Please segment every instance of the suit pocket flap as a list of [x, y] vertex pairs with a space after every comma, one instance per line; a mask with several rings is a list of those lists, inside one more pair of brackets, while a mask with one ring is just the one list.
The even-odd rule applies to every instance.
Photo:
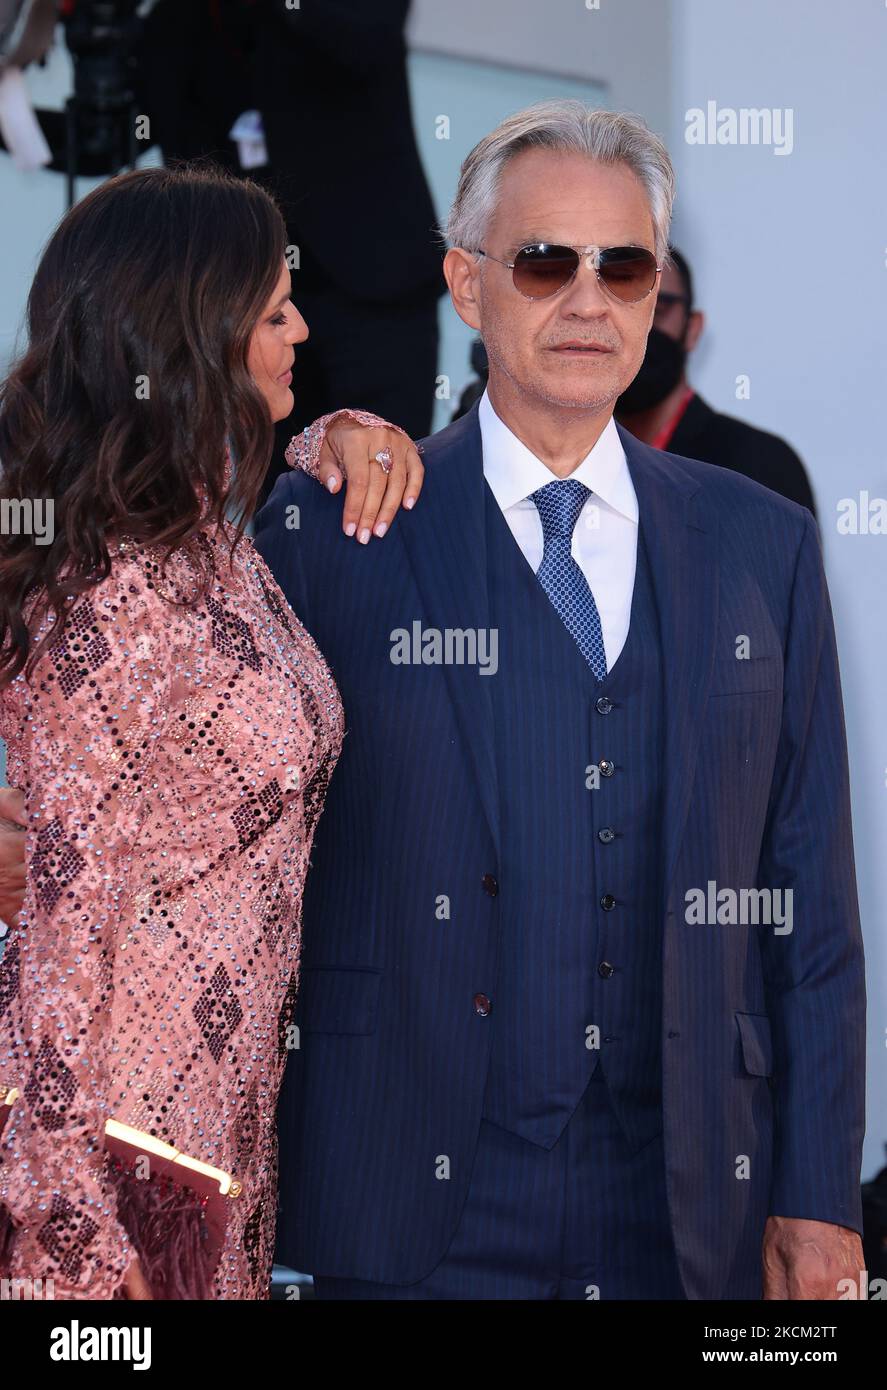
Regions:
[[377, 970], [341, 967], [305, 968], [301, 979], [294, 1019], [302, 1032], [361, 1035], [373, 1033], [377, 1027], [381, 972]]
[[739, 1029], [743, 1062], [746, 1070], [750, 1075], [768, 1077], [772, 1075], [773, 1068], [771, 1027], [769, 1017], [765, 1015], [736, 1012], [735, 1016]]
[[742, 660], [730, 657], [716, 659], [709, 691], [710, 696], [737, 694], [768, 693], [779, 690], [782, 679], [782, 659], [772, 654], [758, 657]]

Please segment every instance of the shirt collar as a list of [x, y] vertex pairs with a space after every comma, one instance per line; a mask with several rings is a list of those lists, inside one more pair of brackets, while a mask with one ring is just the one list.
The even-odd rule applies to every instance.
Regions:
[[[552, 472], [535, 456], [497, 415], [485, 389], [479, 404], [479, 419], [482, 441], [484, 475], [501, 510], [514, 506], [554, 479]], [[578, 467], [569, 476], [582, 482], [602, 501], [631, 521], [638, 522], [638, 504], [622, 443], [612, 415], [598, 440]]]

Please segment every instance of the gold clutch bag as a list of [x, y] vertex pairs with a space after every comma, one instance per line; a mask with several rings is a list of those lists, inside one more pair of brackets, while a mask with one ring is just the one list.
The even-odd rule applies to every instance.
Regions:
[[[193, 1192], [198, 1199], [205, 1229], [200, 1260], [204, 1277], [201, 1287], [208, 1287], [208, 1278], [215, 1269], [224, 1245], [231, 1201], [241, 1196], [244, 1185], [232, 1175], [184, 1152], [147, 1133], [110, 1118], [105, 1124], [105, 1148], [116, 1162], [120, 1198], [126, 1202], [123, 1220], [128, 1213], [132, 1218], [128, 1226], [138, 1226], [143, 1215], [138, 1195], [150, 1185], [138, 1175], [136, 1165], [147, 1159], [151, 1179], [159, 1180], [152, 1191], [169, 1189], [171, 1185]], [[0, 1134], [19, 1094], [19, 1089], [0, 1084]], [[156, 1264], [149, 1252], [139, 1249], [143, 1263]], [[140, 1244], [135, 1230], [129, 1229], [138, 1249]]]

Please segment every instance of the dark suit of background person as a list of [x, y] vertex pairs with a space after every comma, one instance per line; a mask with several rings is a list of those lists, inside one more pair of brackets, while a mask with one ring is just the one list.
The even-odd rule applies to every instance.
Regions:
[[[446, 1274], [468, 1205], [480, 1206], [500, 1248], [514, 1212], [539, 1212], [533, 1258], [560, 1244], [538, 1192], [519, 1189], [506, 1157], [480, 1159], [479, 1137], [553, 1164], [582, 1104], [597, 1107], [601, 1148], [582, 1186], [590, 1230], [616, 1230], [606, 1256], [618, 1262], [620, 1212], [634, 1201], [658, 1204], [658, 1224], [673, 1236], [672, 1271], [663, 1264], [659, 1297], [760, 1298], [762, 1233], [768, 1214], [817, 1219], [861, 1231], [860, 1170], [864, 1107], [864, 973], [855, 879], [842, 701], [833, 628], [817, 529], [809, 512], [731, 471], [659, 452], [619, 430], [639, 503], [640, 540], [628, 643], [600, 686], [519, 550], [484, 477], [477, 407], [426, 443], [423, 498], [379, 546], [357, 547], [341, 534], [342, 501], [300, 473], [283, 477], [257, 519], [257, 546], [330, 663], [343, 698], [348, 732], [318, 829], [305, 894], [299, 1030], [280, 1100], [280, 1261], [314, 1275], [319, 1296], [411, 1297], [407, 1285]], [[777, 936], [769, 926], [687, 924], [684, 893], [712, 880], [720, 887], [794, 888], [794, 932]], [[425, 628], [498, 629], [498, 674], [467, 665], [393, 665], [390, 635], [418, 619]], [[625, 1193], [606, 1164], [615, 1151], [651, 1185]], [[481, 1262], [454, 1296], [484, 1299], [491, 1287]], [[605, 760], [613, 773], [588, 791], [584, 772]], [[529, 1292], [516, 1257], [512, 1297], [553, 1296]], [[737, 634], [749, 637], [751, 660], [735, 659]], [[602, 1297], [620, 1283], [609, 1264], [602, 1272]], [[587, 1048], [587, 1024], [600, 1026], [600, 1049]], [[300, 507], [300, 529], [286, 529], [288, 505]]]
[[294, 371], [295, 413], [278, 426], [275, 453], [265, 486], [266, 494], [285, 465], [283, 454], [289, 439], [317, 416], [344, 405], [357, 405], [391, 419], [418, 439], [431, 429], [438, 350], [437, 302], [445, 287], [435, 214], [412, 128], [403, 31], [410, 0], [303, 0], [295, 11], [281, 3], [235, 4], [217, 6], [162, 0], [148, 18], [142, 66], [154, 130], [166, 158], [212, 153], [238, 171], [235, 147], [226, 135], [240, 111], [255, 108], [262, 112], [269, 164], [244, 173], [267, 185], [282, 204], [290, 244], [299, 248], [300, 265], [292, 270], [293, 298], [309, 325], [310, 339], [297, 349]]
[[682, 253], [672, 246], [665, 268], [645, 357], [638, 375], [617, 402], [615, 416], [633, 434], [656, 447], [738, 471], [816, 513], [812, 490], [802, 462], [792, 448], [782, 439], [734, 417], [714, 411], [686, 382], [686, 358], [701, 334], [705, 319], [695, 306], [691, 268]]

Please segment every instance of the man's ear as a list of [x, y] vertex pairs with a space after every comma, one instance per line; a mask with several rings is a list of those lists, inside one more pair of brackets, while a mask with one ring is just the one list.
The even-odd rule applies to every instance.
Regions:
[[479, 305], [476, 294], [479, 278], [479, 265], [475, 256], [461, 248], [451, 248], [444, 257], [443, 268], [454, 308], [461, 319], [472, 329], [480, 330], [480, 318]]
[[703, 312], [698, 310], [693, 310], [688, 319], [685, 337], [685, 346], [688, 352], [694, 349], [705, 327], [705, 316]]

